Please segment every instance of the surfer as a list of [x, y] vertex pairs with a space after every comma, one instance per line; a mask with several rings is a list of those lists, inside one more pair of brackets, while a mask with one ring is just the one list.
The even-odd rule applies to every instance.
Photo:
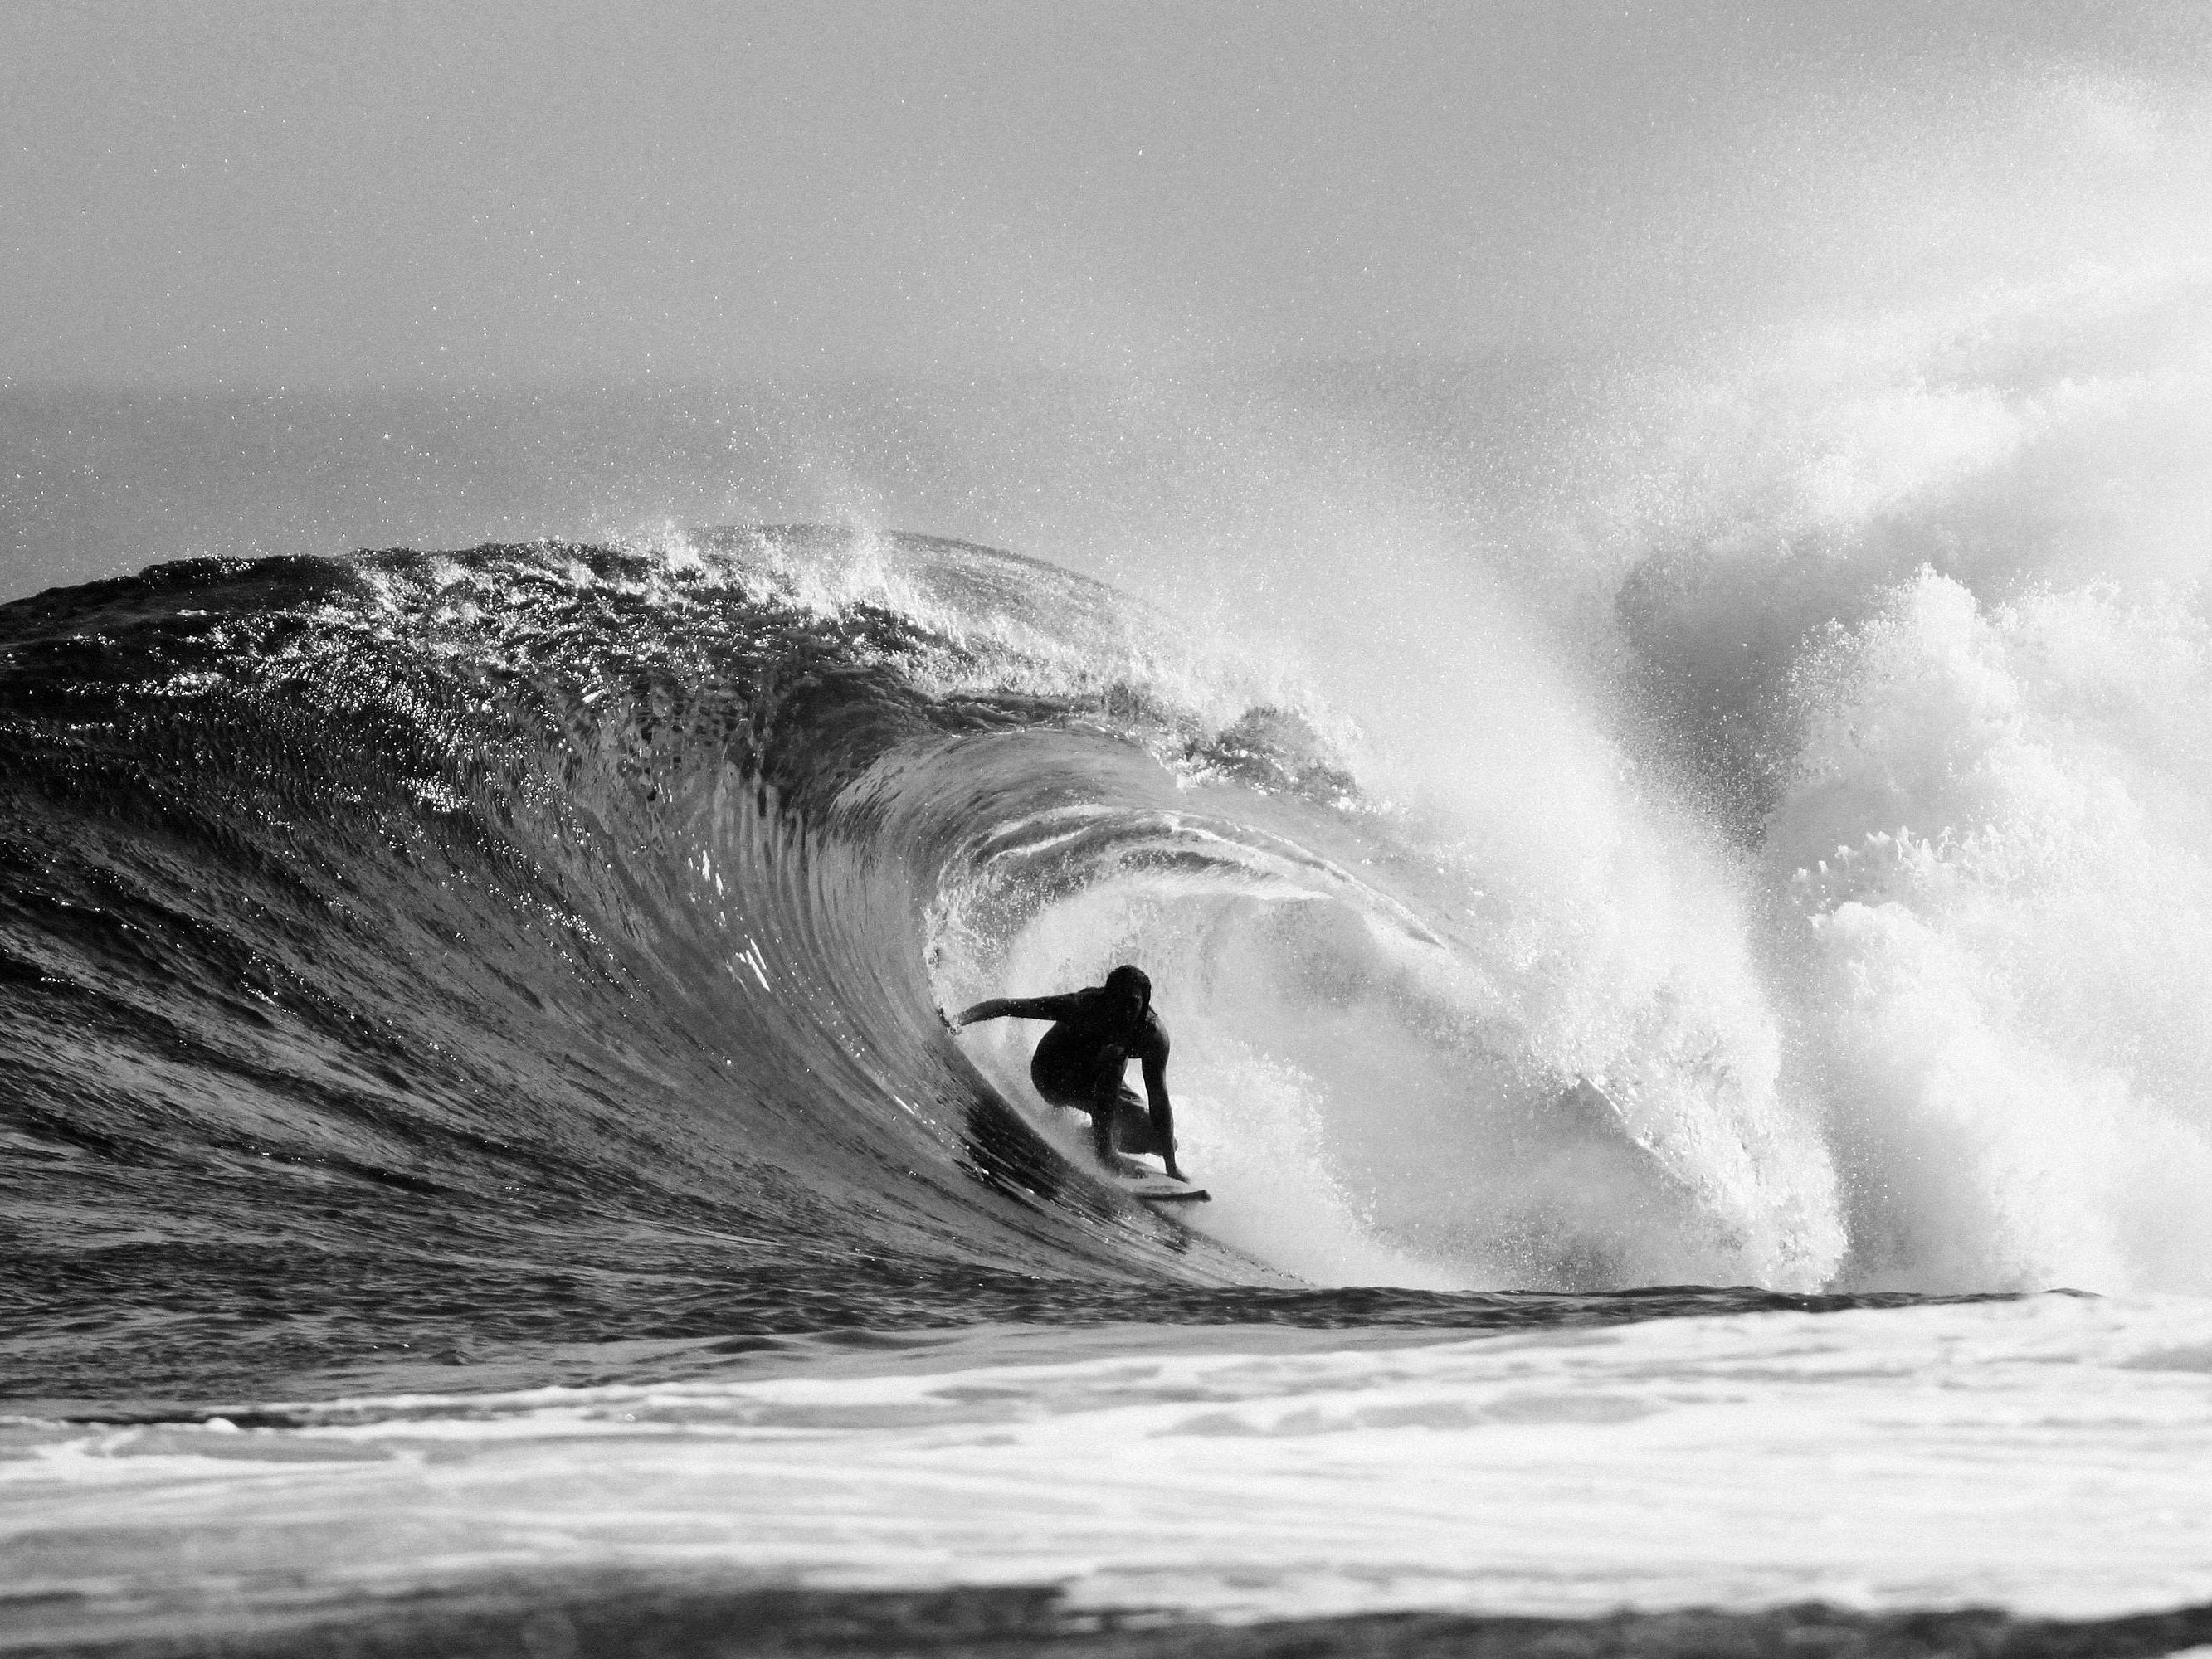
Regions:
[[[1164, 1027], [1151, 1007], [1151, 981], [1139, 968], [1126, 964], [1112, 969], [1103, 985], [1067, 994], [1030, 999], [991, 999], [972, 1006], [948, 1023], [957, 1031], [975, 1022], [1008, 1017], [1054, 1021], [1035, 1050], [1031, 1064], [1031, 1081], [1047, 1102], [1091, 1114], [1095, 1149], [1102, 1164], [1115, 1168], [1114, 1152], [1160, 1155], [1169, 1177], [1185, 1180], [1176, 1163], [1172, 1109], [1164, 1077], [1170, 1044]], [[1139, 1060], [1150, 1109], [1122, 1080], [1129, 1060]]]

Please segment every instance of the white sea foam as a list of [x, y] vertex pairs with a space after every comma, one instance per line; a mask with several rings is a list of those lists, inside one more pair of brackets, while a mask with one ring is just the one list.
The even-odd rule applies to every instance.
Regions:
[[1984, 608], [1960, 583], [1923, 572], [1870, 622], [1807, 664], [1813, 714], [1796, 784], [1770, 823], [1769, 869], [1792, 876], [1796, 915], [1783, 957], [1814, 1060], [1804, 1086], [1819, 1099], [1850, 1176], [1856, 1279], [1945, 1286], [2056, 1282], [2212, 1290], [2212, 939], [2204, 925], [2212, 910], [2212, 634], [2194, 603], [2173, 596], [2089, 588]]
[[11, 1595], [49, 1595], [77, 1630], [191, 1584], [223, 1583], [235, 1609], [302, 1591], [392, 1590], [502, 1567], [583, 1564], [761, 1571], [824, 1586], [1058, 1582], [1082, 1605], [1175, 1607], [1238, 1619], [1410, 1606], [1569, 1613], [1689, 1605], [1754, 1607], [1818, 1598], [1862, 1608], [1999, 1604], [2021, 1613], [2087, 1616], [2212, 1600], [2212, 1317], [2203, 1301], [2039, 1299], [2016, 1304], [1720, 1318], [1380, 1348], [1374, 1334], [1237, 1329], [981, 1334], [896, 1356], [675, 1383], [358, 1402], [306, 1408], [301, 1428], [100, 1427], [15, 1420], [0, 1472], [0, 1583]]

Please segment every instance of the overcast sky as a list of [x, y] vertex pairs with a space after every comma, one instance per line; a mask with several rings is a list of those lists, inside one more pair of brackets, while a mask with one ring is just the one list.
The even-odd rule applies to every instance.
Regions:
[[1108, 370], [1182, 359], [1468, 354], [1559, 343], [1616, 350], [1753, 313], [1889, 298], [1970, 267], [2002, 278], [2083, 246], [2191, 241], [2201, 228], [2204, 165], [2141, 164], [2203, 77], [2208, 9], [2201, 4], [671, 4], [12, 1], [0, 10], [0, 246], [6, 261], [0, 375], [19, 380], [314, 385], [1063, 368]]

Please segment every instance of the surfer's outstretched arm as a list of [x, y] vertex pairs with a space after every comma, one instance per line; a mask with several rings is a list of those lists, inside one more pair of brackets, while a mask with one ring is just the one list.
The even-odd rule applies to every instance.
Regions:
[[953, 1018], [951, 1023], [955, 1030], [980, 1021], [1009, 1017], [1056, 1021], [1071, 1018], [1079, 1009], [1075, 996], [1071, 994], [1030, 999], [989, 999], [972, 1006]]

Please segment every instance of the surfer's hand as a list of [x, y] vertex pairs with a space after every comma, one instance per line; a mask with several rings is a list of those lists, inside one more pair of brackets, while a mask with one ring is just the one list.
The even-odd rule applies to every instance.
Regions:
[[961, 1024], [939, 1007], [936, 1010], [940, 1021], [948, 1031], [957, 1034], [962, 1028]]

